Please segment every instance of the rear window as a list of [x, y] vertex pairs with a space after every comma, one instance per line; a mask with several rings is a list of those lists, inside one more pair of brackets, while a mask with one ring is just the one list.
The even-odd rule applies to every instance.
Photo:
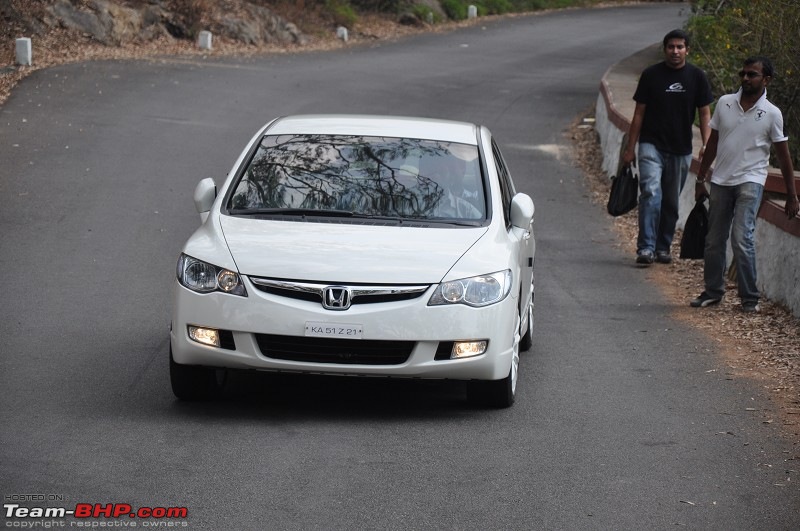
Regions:
[[282, 135], [264, 137], [233, 188], [227, 203], [228, 214], [236, 215], [301, 213], [355, 217], [381, 217], [417, 220], [483, 220], [486, 216], [486, 202], [477, 146], [419, 139], [332, 135]]

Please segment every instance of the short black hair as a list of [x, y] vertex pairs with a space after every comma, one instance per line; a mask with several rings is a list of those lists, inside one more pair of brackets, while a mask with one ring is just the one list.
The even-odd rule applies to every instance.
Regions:
[[746, 66], [755, 64], [760, 63], [762, 67], [762, 72], [765, 77], [773, 77], [774, 73], [774, 69], [773, 65], [771, 61], [768, 57], [764, 56], [751, 56], [746, 59], [743, 64]]
[[665, 50], [669, 41], [673, 39], [683, 39], [687, 48], [689, 47], [690, 43], [690, 39], [689, 34], [685, 31], [681, 29], [675, 29], [666, 34], [663, 40], [663, 47]]

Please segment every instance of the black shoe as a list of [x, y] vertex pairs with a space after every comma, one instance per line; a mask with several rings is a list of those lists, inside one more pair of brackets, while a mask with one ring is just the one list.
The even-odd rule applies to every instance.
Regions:
[[656, 251], [655, 261], [662, 264], [668, 264], [672, 263], [672, 257], [668, 251]]
[[637, 254], [636, 263], [640, 265], [647, 266], [651, 265], [654, 261], [654, 256], [652, 251], [646, 249], [638, 252]]
[[700, 296], [690, 302], [690, 307], [705, 307], [717, 304], [721, 302], [722, 298], [718, 298], [710, 296], [705, 291], [700, 294]]
[[757, 301], [746, 301], [742, 303], [742, 311], [746, 313], [756, 313], [760, 312], [760, 307]]

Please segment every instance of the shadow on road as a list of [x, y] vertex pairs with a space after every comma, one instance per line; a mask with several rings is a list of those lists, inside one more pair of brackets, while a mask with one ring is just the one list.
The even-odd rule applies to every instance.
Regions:
[[267, 373], [254, 371], [228, 371], [220, 379], [219, 395], [212, 400], [200, 402], [175, 401], [170, 413], [201, 418], [264, 418], [289, 420], [301, 417], [308, 420], [361, 420], [401, 418], [432, 419], [468, 414], [483, 411], [466, 401], [465, 383], [457, 381], [423, 380]]

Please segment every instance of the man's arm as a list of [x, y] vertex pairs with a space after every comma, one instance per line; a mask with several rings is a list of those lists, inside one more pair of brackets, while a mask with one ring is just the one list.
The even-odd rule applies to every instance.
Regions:
[[642, 103], [637, 102], [635, 108], [634, 115], [632, 119], [628, 134], [626, 147], [623, 153], [623, 158], [622, 162], [624, 166], [629, 166], [635, 159], [635, 148], [638, 141], [642, 126], [646, 105]]
[[705, 185], [711, 165], [716, 158], [719, 136], [716, 130], [709, 128], [710, 132], [706, 146], [701, 158], [700, 167], [698, 171], [695, 192], [695, 199], [698, 201], [709, 195]]
[[699, 153], [700, 158], [702, 158], [709, 141], [711, 130], [709, 124], [711, 117], [710, 105], [706, 105], [698, 109], [699, 119], [699, 126], [702, 142], [702, 146]]
[[798, 201], [797, 193], [794, 181], [794, 172], [787, 141], [773, 143], [775, 149], [782, 175], [784, 179], [787, 193], [787, 197], [785, 207], [785, 212], [788, 218], [791, 219], [798, 215], [800, 208], [800, 204]]

